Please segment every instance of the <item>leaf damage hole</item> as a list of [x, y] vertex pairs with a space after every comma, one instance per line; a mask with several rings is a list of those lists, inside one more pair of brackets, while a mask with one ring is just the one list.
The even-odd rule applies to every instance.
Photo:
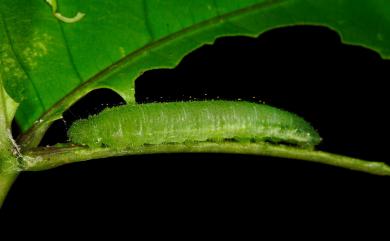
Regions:
[[[257, 38], [243, 37], [226, 37], [218, 39], [213, 45], [205, 45], [186, 56], [176, 68], [147, 71], [136, 80], [136, 101], [141, 103], [167, 101], [216, 99], [237, 100], [245, 100], [264, 103], [296, 113], [312, 123], [324, 138], [321, 149], [352, 156], [358, 156], [369, 159], [387, 160], [386, 155], [366, 146], [372, 145], [369, 140], [377, 137], [384, 129], [377, 125], [388, 126], [389, 117], [371, 118], [387, 108], [383, 103], [388, 103], [386, 81], [387, 71], [390, 67], [390, 61], [383, 60], [376, 52], [366, 48], [342, 43], [338, 33], [326, 27], [312, 26], [295, 26], [274, 29], [264, 33]], [[384, 145], [379, 140], [375, 145]], [[390, 134], [388, 130], [385, 130], [386, 135]]]

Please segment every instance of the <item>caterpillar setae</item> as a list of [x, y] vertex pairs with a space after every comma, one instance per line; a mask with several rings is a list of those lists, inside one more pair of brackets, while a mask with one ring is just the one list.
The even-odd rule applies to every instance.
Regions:
[[175, 143], [230, 140], [239, 142], [246, 141], [258, 142], [263, 141], [274, 143], [286, 143], [308, 148], [312, 148], [320, 142], [321, 138], [312, 126], [302, 118], [294, 114], [267, 105], [241, 101], [194, 101], [192, 102], [174, 102], [125, 105], [106, 109], [99, 114], [74, 122], [68, 131], [68, 136], [71, 142], [92, 147], [124, 148], [149, 144]]

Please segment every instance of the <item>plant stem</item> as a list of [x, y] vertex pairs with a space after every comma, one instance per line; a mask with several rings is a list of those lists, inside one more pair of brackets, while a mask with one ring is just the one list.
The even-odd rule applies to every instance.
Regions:
[[50, 169], [64, 164], [102, 158], [117, 156], [164, 153], [221, 153], [242, 154], [259, 155], [304, 160], [326, 164], [369, 173], [379, 175], [390, 175], [390, 167], [384, 163], [367, 161], [335, 154], [325, 152], [280, 145], [275, 145], [267, 143], [240, 143], [230, 142], [220, 143], [203, 142], [199, 143], [168, 144], [152, 145], [148, 145], [129, 148], [122, 150], [107, 148], [92, 148], [77, 146], [51, 147], [34, 149], [24, 153], [25, 157], [23, 165], [24, 169], [32, 171]]
[[0, 209], [7, 195], [9, 190], [16, 179], [19, 173], [20, 172], [14, 172], [10, 173], [0, 173]]

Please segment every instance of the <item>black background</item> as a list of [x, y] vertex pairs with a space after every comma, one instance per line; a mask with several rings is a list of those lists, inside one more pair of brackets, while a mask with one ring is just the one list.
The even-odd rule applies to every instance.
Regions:
[[[384, 212], [390, 201], [387, 195], [390, 185], [390, 179], [310, 162], [256, 156], [204, 154], [176, 154], [166, 155], [134, 156], [91, 161], [73, 164], [47, 171], [22, 173], [11, 190], [2, 211], [12, 216], [25, 216], [32, 211], [50, 217], [69, 215], [76, 217], [86, 217], [92, 213], [98, 214], [121, 215], [141, 226], [156, 223], [165, 223], [172, 218], [179, 222], [188, 222], [196, 218], [210, 226], [214, 222], [245, 219], [246, 215], [263, 218], [264, 213], [293, 213], [300, 216], [304, 210], [311, 216], [335, 215], [336, 219], [347, 214]], [[318, 149], [370, 160], [383, 161], [389, 160], [387, 153], [389, 129], [387, 81], [390, 62], [382, 60], [378, 54], [362, 47], [341, 44], [340, 35], [326, 28], [302, 26], [271, 30], [258, 38], [234, 37], [218, 39], [214, 45], [207, 45], [186, 56], [178, 67], [172, 70], [158, 70], [145, 72], [136, 82], [137, 101], [142, 102], [205, 99], [239, 99], [265, 103], [294, 112], [308, 120], [320, 133], [324, 140]], [[100, 111], [106, 107], [123, 103], [119, 96], [108, 90], [97, 90], [82, 99], [64, 114], [64, 121], [58, 121], [50, 129], [44, 139], [42, 145], [66, 141], [66, 130], [72, 121]]]

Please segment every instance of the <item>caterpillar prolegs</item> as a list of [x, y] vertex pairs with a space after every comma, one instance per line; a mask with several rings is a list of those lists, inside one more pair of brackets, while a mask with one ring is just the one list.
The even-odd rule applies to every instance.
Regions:
[[301, 117], [289, 112], [263, 104], [259, 104], [242, 101], [194, 101], [192, 102], [175, 102], [125, 105], [106, 109], [100, 113], [75, 122], [68, 131], [68, 136], [73, 143], [96, 147], [123, 148], [148, 144], [176, 143], [191, 142], [214, 141], [230, 140], [239, 142], [244, 141], [282, 143], [291, 144], [309, 148], [313, 147], [322, 140], [313, 127]]

